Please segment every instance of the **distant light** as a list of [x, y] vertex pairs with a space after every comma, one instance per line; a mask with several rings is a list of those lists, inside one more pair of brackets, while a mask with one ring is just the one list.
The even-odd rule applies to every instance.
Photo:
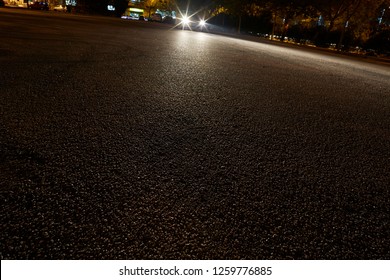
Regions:
[[202, 19], [201, 21], [200, 19], [199, 25], [201, 26], [205, 26], [206, 25], [206, 21]]
[[134, 12], [143, 13], [144, 11], [144, 9], [134, 8], [133, 8], [128, 9], [132, 12]]
[[111, 11], [115, 11], [115, 7], [112, 5], [108, 5], [107, 8], [107, 10]]
[[65, 5], [68, 6], [76, 6], [77, 2], [76, 4], [76, 0], [65, 0]]

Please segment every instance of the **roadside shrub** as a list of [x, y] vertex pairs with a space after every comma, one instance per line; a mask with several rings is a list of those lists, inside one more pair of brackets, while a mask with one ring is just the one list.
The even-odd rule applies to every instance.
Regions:
[[367, 50], [373, 50], [379, 54], [383, 54], [389, 56], [390, 56], [390, 28], [387, 29], [377, 33], [370, 37], [366, 43], [365, 42], [364, 48]]

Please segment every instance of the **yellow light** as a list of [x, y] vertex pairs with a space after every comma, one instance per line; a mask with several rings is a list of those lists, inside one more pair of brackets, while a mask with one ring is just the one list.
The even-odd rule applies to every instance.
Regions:
[[130, 8], [130, 11], [135, 12], [143, 13], [145, 11], [143, 9], [135, 8]]

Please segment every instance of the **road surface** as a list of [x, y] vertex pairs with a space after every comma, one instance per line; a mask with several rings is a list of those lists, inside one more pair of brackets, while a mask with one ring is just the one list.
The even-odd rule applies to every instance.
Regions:
[[390, 259], [390, 66], [342, 56], [211, 34], [173, 29], [166, 25], [109, 18], [6, 9], [0, 9], [0, 218], [0, 253], [2, 259]]

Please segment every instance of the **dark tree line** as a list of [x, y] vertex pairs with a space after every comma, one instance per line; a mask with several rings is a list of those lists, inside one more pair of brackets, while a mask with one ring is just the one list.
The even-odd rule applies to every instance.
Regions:
[[319, 46], [327, 46], [332, 45], [340, 49], [358, 45], [374, 49], [378, 52], [390, 53], [390, 0], [385, 0], [269, 0], [213, 0], [215, 17], [224, 17], [224, 22], [234, 22], [238, 32], [242, 32], [243, 28], [249, 30], [260, 30], [282, 39], [289, 38], [298, 42], [312, 42]]
[[128, 0], [77, 0], [77, 4], [76, 9], [77, 12], [95, 14], [109, 15], [110, 13], [107, 9], [107, 5], [111, 5], [115, 7], [115, 12], [113, 13], [117, 16], [121, 16], [124, 12], [128, 6]]
[[[77, 0], [76, 11], [82, 13], [90, 13], [108, 15], [115, 15], [119, 17], [122, 15], [129, 6], [129, 0]], [[147, 14], [149, 14], [145, 16], [150, 16], [151, 11], [157, 9], [157, 8], [164, 9], [172, 10], [172, 7], [176, 6], [175, 4], [175, 0], [141, 0], [136, 4], [140, 7], [145, 9]], [[111, 5], [115, 7], [115, 12], [108, 11], [107, 6]]]

